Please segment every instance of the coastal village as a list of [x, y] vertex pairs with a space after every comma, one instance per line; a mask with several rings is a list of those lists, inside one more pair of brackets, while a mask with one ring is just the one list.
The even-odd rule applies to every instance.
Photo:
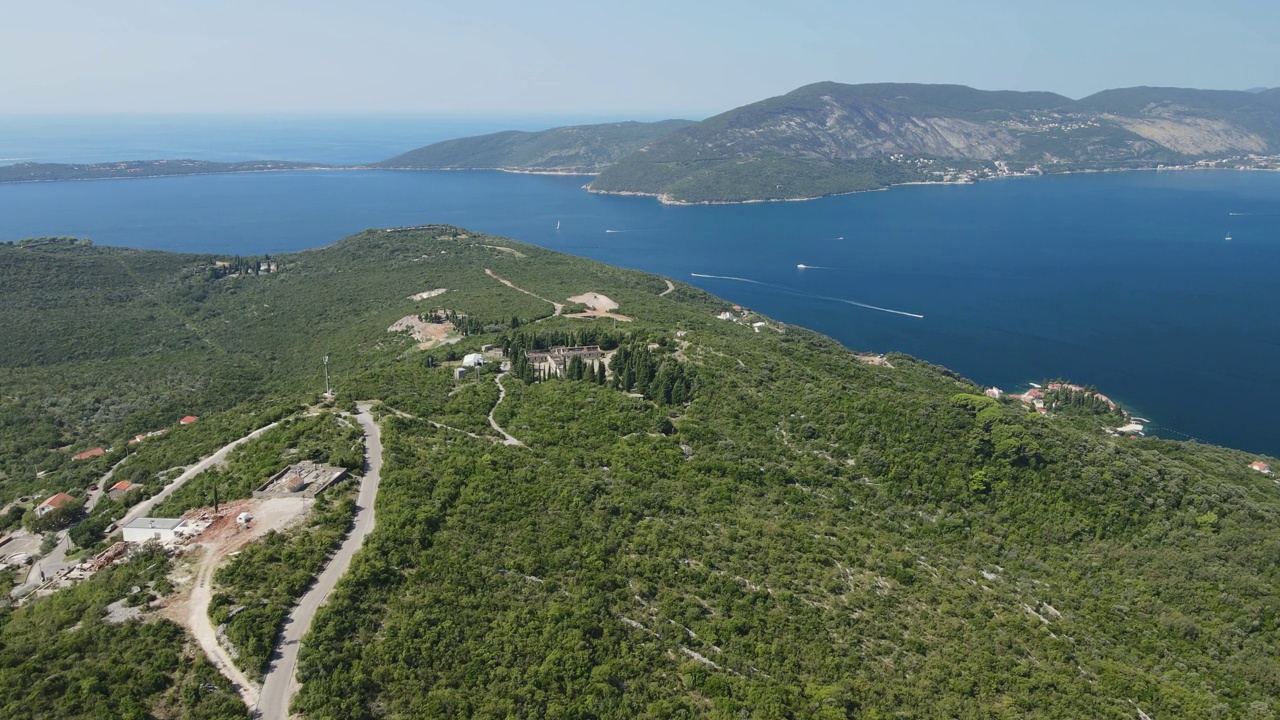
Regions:
[[[1019, 177], [1031, 177], [1064, 171], [1051, 168], [1061, 162], [1035, 163], [1013, 163], [1003, 160], [995, 160], [974, 166], [961, 167], [940, 164], [938, 159], [930, 157], [915, 157], [901, 153], [886, 156], [889, 161], [905, 166], [930, 178], [921, 182], [907, 182], [901, 184], [970, 184], [985, 180]], [[1155, 164], [1146, 169], [1161, 171], [1223, 169], [1238, 170], [1280, 170], [1280, 156], [1255, 153], [1247, 153], [1230, 156], [1199, 160], [1183, 164]], [[1070, 170], [1070, 172], [1099, 172], [1094, 170]], [[1077, 126], [1086, 127], [1086, 123]], [[1076, 123], [1068, 127], [1077, 127]]]
[[1007, 398], [1019, 401], [1041, 415], [1050, 415], [1054, 408], [1046, 402], [1046, 394], [1067, 391], [1102, 402], [1111, 412], [1121, 414], [1127, 423], [1113, 428], [1105, 428], [1109, 434], [1136, 437], [1145, 436], [1144, 418], [1135, 418], [1107, 396], [1093, 389], [1070, 383], [1058, 381], [1042, 384], [1032, 383], [1028, 390], [1020, 394], [1009, 394], [997, 387], [992, 387], [985, 390], [984, 394], [988, 397], [998, 400]]

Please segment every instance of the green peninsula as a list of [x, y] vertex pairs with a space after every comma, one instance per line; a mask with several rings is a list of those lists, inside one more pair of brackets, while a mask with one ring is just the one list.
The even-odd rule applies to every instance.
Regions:
[[[746, 310], [685, 284], [450, 226], [369, 230], [324, 248], [261, 259], [184, 255], [52, 241], [0, 248], [0, 484], [0, 501], [60, 491], [78, 494], [124, 455], [127, 439], [191, 414], [200, 421], [141, 442], [117, 471], [150, 487], [247, 430], [284, 417], [288, 434], [254, 448], [227, 467], [273, 471], [297, 452], [349, 458], [348, 434], [324, 412], [325, 355], [338, 408], [373, 400], [385, 447], [376, 526], [302, 642], [295, 712], [307, 718], [453, 717], [786, 718], [1266, 717], [1280, 709], [1280, 487], [1243, 452], [1186, 442], [1113, 436], [1102, 429], [1111, 420], [1065, 401], [1042, 415], [1017, 399], [993, 399], [961, 375], [904, 355], [860, 356], [821, 335]], [[181, 626], [146, 607], [137, 618], [108, 622], [110, 604], [179, 592], [157, 556], [141, 558], [0, 614], [0, 705], [6, 717], [231, 717], [248, 715]], [[223, 580], [276, 613], [275, 572], [300, 587], [289, 535], [245, 552]], [[107, 674], [122, 658], [150, 658], [130, 675]], [[223, 486], [235, 497], [249, 492], [248, 473]], [[73, 462], [72, 453], [99, 445], [104, 457]], [[307, 564], [323, 551], [328, 535], [308, 541]], [[198, 505], [201, 484], [172, 501]]]
[[577, 174], [593, 174], [675, 131], [693, 125], [689, 120], [666, 120], [652, 123], [628, 122], [562, 127], [538, 132], [509, 131], [445, 141], [414, 150], [376, 164], [372, 167], [400, 169], [495, 169], [525, 172]]
[[328, 167], [317, 163], [282, 161], [216, 162], [197, 160], [147, 160], [83, 164], [41, 163], [25, 162], [8, 165], [0, 165], [0, 183], [38, 182], [45, 181], [140, 178], [192, 175], [263, 172], [309, 169], [322, 169]]

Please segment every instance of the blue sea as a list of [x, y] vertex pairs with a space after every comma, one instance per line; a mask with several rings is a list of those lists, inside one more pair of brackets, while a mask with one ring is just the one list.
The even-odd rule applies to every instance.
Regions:
[[[1280, 455], [1280, 435], [1272, 414], [1280, 402], [1280, 173], [1218, 171], [1113, 173], [1003, 180], [968, 186], [916, 186], [811, 201], [720, 206], [669, 207], [647, 198], [591, 195], [580, 188], [587, 178], [477, 172], [321, 171], [0, 186], [0, 240], [52, 234], [82, 235], [105, 245], [249, 255], [318, 247], [365, 228], [443, 222], [680, 279], [779, 319], [827, 333], [854, 350], [903, 351], [955, 370], [981, 383], [1015, 391], [1050, 377], [1091, 384], [1149, 420], [1156, 433]], [[178, 129], [154, 155], [223, 159], [261, 157], [338, 162], [365, 162], [396, 154], [423, 142], [506, 127], [538, 127], [545, 119], [490, 119], [491, 125], [434, 119], [328, 119], [312, 123], [290, 118], [279, 135], [306, 139], [295, 151], [261, 133], [262, 118], [220, 137]], [[136, 125], [129, 131], [115, 136], [97, 126], [93, 139], [64, 127], [62, 139], [3, 137], [0, 156], [80, 161], [130, 158], [141, 152]]]

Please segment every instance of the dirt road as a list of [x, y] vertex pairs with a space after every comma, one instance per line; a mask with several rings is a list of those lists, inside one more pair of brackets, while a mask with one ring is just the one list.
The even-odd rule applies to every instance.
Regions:
[[540, 296], [530, 291], [516, 285], [509, 280], [503, 277], [498, 275], [491, 270], [486, 268], [485, 273], [507, 286], [518, 291], [553, 305], [554, 311], [553, 316], [560, 316], [565, 305]]
[[268, 670], [260, 694], [255, 716], [272, 720], [284, 720], [289, 717], [289, 705], [298, 688], [296, 677], [297, 657], [300, 641], [309, 629], [316, 612], [348, 568], [354, 556], [375, 524], [374, 505], [379, 485], [382, 454], [380, 429], [369, 413], [370, 403], [360, 403], [356, 417], [364, 431], [367, 468], [356, 500], [357, 508], [352, 530], [311, 588], [300, 600], [286, 620], [273, 663]]
[[524, 446], [522, 442], [508, 433], [498, 424], [494, 418], [494, 411], [502, 402], [505, 397], [505, 388], [501, 383], [502, 372], [495, 376], [495, 380], [500, 392], [499, 397], [493, 408], [489, 411], [488, 420], [491, 426], [504, 437], [503, 444], [511, 446]]
[[212, 577], [221, 557], [214, 549], [205, 549], [188, 603], [189, 610], [186, 624], [198, 642], [206, 656], [233, 685], [247, 706], [254, 707], [259, 701], [258, 690], [235, 664], [227, 651], [218, 641], [216, 631], [207, 613], [212, 593]]

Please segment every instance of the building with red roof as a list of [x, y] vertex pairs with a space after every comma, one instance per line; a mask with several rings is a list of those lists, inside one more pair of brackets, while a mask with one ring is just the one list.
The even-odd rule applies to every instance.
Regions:
[[64, 492], [60, 492], [48, 498], [35, 508], [36, 517], [42, 517], [51, 512], [64, 506], [69, 502], [73, 502], [77, 499]]
[[1272, 469], [1268, 464], [1260, 460], [1250, 463], [1250, 468], [1264, 474], [1272, 474]]
[[73, 456], [73, 459], [77, 461], [89, 459], [104, 456], [106, 451], [102, 447], [97, 447], [80, 453]]
[[197, 416], [188, 415], [184, 417], [179, 421], [181, 425], [188, 425], [194, 423], [198, 420]]
[[118, 500], [122, 498], [128, 493], [136, 489], [140, 489], [142, 485], [126, 480], [122, 480], [113, 485], [108, 491], [108, 496], [114, 500]]

